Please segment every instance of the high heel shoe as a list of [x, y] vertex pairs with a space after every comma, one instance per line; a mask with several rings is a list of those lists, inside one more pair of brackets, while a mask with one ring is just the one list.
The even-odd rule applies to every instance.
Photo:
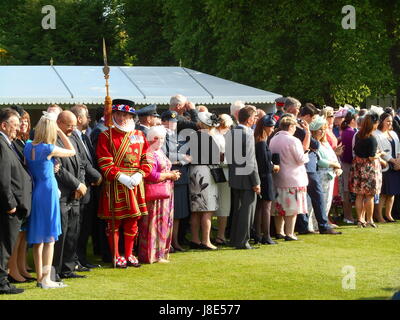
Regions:
[[264, 244], [273, 245], [278, 243], [274, 241], [269, 237], [267, 238], [262, 237], [261, 242], [261, 244]]
[[24, 277], [25, 280], [21, 281], [17, 280], [10, 275], [8, 275], [8, 281], [13, 284], [25, 283], [28, 282]]
[[366, 226], [370, 226], [374, 228], [377, 228], [377, 225], [376, 224], [372, 222], [373, 223], [368, 222], [366, 225]]
[[358, 220], [357, 222], [357, 226], [360, 228], [365, 228], [366, 227], [366, 223], [364, 222], [362, 222]]

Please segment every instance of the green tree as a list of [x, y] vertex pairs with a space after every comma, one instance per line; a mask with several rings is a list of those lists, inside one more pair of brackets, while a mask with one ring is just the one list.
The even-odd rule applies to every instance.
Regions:
[[111, 0], [53, 0], [52, 4], [56, 10], [56, 29], [43, 29], [41, 23], [44, 16], [41, 11], [43, 6], [49, 3], [44, 0], [19, 0], [15, 6], [10, 7], [6, 18], [0, 21], [3, 32], [3, 47], [9, 54], [10, 58], [8, 62], [12, 64], [31, 64], [44, 65], [49, 64], [51, 56], [55, 64], [76, 65], [98, 65], [102, 63], [102, 38], [105, 38], [111, 52], [110, 63], [123, 64], [124, 55], [120, 46], [119, 39], [120, 35], [117, 26], [118, 20], [106, 14], [105, 8], [113, 4]]
[[127, 38], [127, 43], [126, 47], [129, 54], [133, 56], [135, 64], [140, 65], [171, 65], [176, 64], [176, 61], [170, 52], [170, 44], [163, 36], [164, 21], [163, 18], [163, 0], [144, 1], [142, 0], [127, 0], [122, 1], [125, 20], [124, 29], [125, 27]]

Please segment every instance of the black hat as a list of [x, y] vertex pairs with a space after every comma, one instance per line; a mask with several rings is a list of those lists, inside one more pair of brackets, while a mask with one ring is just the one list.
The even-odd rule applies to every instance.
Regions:
[[270, 127], [274, 127], [276, 123], [275, 119], [274, 118], [274, 114], [270, 113], [263, 116], [262, 121], [263, 126]]
[[22, 106], [16, 105], [12, 105], [10, 108], [16, 111], [17, 111], [17, 112], [20, 116], [21, 117], [23, 116], [24, 112], [24, 108]]
[[136, 112], [134, 106], [135, 105], [133, 101], [128, 100], [124, 99], [115, 99], [113, 100], [112, 101], [112, 111], [118, 111], [127, 112], [133, 114], [137, 113]]
[[140, 116], [151, 116], [160, 117], [160, 116], [157, 112], [157, 105], [155, 104], [151, 104], [137, 111], [137, 115]]
[[176, 111], [166, 110], [168, 111], [164, 111], [161, 115], [161, 120], [163, 121], [167, 121], [178, 122], [177, 115], [178, 117], [178, 113]]

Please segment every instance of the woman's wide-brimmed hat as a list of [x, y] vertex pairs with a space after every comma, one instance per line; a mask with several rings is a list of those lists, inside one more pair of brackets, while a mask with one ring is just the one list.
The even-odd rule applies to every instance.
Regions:
[[212, 127], [218, 127], [220, 123], [219, 124], [219, 120], [218, 116], [212, 113], [208, 112], [199, 112], [198, 115], [199, 120], [206, 125]]

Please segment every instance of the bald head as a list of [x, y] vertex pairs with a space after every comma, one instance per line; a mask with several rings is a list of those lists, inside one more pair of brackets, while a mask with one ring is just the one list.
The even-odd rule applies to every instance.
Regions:
[[75, 115], [70, 111], [62, 111], [59, 115], [57, 121], [59, 128], [63, 131], [65, 135], [70, 136], [77, 125], [77, 119]]

